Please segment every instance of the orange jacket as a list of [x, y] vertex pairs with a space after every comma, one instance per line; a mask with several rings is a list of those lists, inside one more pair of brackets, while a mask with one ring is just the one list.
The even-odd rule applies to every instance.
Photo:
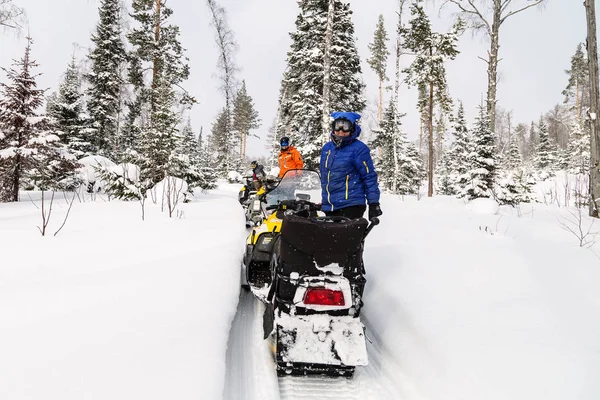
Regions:
[[296, 169], [302, 169], [304, 165], [301, 155], [295, 147], [289, 146], [287, 150], [281, 151], [278, 157], [278, 161], [280, 170], [279, 174], [279, 178], [282, 178], [285, 173], [289, 170]]

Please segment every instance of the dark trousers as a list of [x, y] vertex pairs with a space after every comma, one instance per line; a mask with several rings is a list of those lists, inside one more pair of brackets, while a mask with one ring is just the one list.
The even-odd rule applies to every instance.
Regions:
[[366, 210], [365, 204], [360, 206], [351, 206], [340, 209], [324, 212], [328, 216], [341, 216], [353, 219], [362, 218]]

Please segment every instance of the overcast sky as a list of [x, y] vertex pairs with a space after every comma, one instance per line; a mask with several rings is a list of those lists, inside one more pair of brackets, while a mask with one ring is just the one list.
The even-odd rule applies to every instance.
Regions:
[[[515, 122], [530, 122], [562, 100], [561, 92], [566, 85], [566, 70], [578, 43], [585, 41], [586, 30], [585, 11], [581, 0], [549, 0], [543, 9], [530, 9], [507, 20], [500, 33], [500, 82], [498, 90], [499, 106], [514, 111]], [[275, 116], [281, 77], [285, 67], [286, 54], [291, 41], [287, 32], [293, 31], [298, 8], [295, 0], [218, 0], [228, 13], [229, 22], [239, 46], [236, 61], [242, 68], [238, 79], [244, 79], [263, 121], [262, 127], [255, 132], [264, 137]], [[97, 23], [98, 0], [14, 0], [27, 10], [30, 33], [34, 40], [33, 55], [40, 65], [38, 71], [43, 73], [38, 82], [41, 87], [55, 89], [73, 53], [80, 59], [87, 54], [90, 34]], [[216, 68], [217, 52], [206, 2], [201, 0], [169, 0], [168, 4], [174, 9], [173, 21], [181, 27], [181, 40], [190, 59], [191, 77], [186, 86], [200, 101], [191, 111], [192, 124], [197, 133], [202, 125], [206, 134], [225, 100], [217, 90]], [[470, 123], [487, 89], [486, 64], [477, 57], [486, 57], [489, 46], [485, 38], [465, 33], [459, 43], [460, 55], [447, 65], [449, 89], [452, 97], [463, 101]], [[367, 86], [365, 95], [374, 108], [377, 100], [378, 84], [376, 76], [365, 62], [379, 13], [384, 15], [390, 41], [390, 49], [394, 46], [397, 0], [351, 0], [358, 48], [363, 68], [363, 78]], [[401, 90], [401, 110], [407, 114], [403, 124], [410, 138], [418, 137], [418, 117], [415, 92], [403, 86]], [[8, 67], [12, 59], [22, 57], [25, 39], [6, 31], [0, 33], [0, 66]], [[447, 7], [438, 19], [438, 9], [430, 6], [427, 12], [434, 18], [436, 29], [445, 30], [451, 26], [451, 8]], [[249, 155], [254, 156], [265, 153], [263, 140], [250, 139], [248, 149]], [[393, 77], [393, 59], [389, 59], [389, 76]], [[0, 80], [6, 79], [0, 70]], [[410, 63], [408, 55], [403, 63]]]

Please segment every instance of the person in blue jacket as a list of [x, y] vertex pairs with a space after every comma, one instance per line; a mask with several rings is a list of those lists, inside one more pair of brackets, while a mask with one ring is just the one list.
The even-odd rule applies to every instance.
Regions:
[[322, 210], [329, 216], [344, 216], [350, 218], [361, 218], [366, 210], [366, 202], [369, 207], [368, 216], [370, 220], [383, 214], [379, 203], [380, 193], [377, 174], [375, 170], [368, 146], [358, 139], [361, 129], [357, 122], [361, 116], [353, 112], [333, 112], [331, 140], [323, 146], [321, 153], [320, 167], [322, 194]]

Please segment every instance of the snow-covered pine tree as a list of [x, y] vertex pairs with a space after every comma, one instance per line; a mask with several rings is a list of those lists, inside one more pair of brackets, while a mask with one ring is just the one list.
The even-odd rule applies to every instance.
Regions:
[[[314, 168], [318, 166], [321, 148], [323, 144], [322, 125], [323, 101], [322, 95], [324, 74], [323, 63], [328, 5], [328, 0], [299, 0], [300, 11], [296, 21], [296, 31], [291, 33], [292, 43], [287, 59], [287, 67], [283, 78], [280, 99], [281, 114], [277, 130], [279, 137], [286, 135], [292, 137], [292, 143], [298, 148], [308, 168]], [[331, 110], [353, 111], [361, 112], [367, 103], [362, 94], [361, 67], [354, 37], [354, 25], [351, 19], [352, 12], [348, 0], [335, 0], [335, 13], [331, 53]]]
[[247, 138], [251, 130], [260, 128], [261, 119], [260, 119], [252, 98], [247, 91], [245, 81], [242, 81], [242, 87], [239, 89], [233, 102], [233, 130], [237, 132], [240, 138], [240, 157], [244, 158], [246, 154], [246, 146]]
[[470, 178], [470, 184], [462, 188], [460, 196], [466, 197], [470, 200], [477, 198], [487, 198], [492, 197], [493, 185], [496, 168], [496, 161], [495, 156], [496, 148], [494, 142], [494, 134], [491, 129], [486, 107], [480, 106], [478, 116], [473, 130], [474, 144], [473, 151], [471, 154], [471, 169], [467, 173]]
[[47, 105], [47, 115], [54, 119], [54, 123], [62, 143], [66, 145], [76, 157], [80, 158], [93, 153], [93, 148], [89, 140], [89, 133], [96, 132], [88, 127], [89, 119], [84, 112], [83, 95], [80, 90], [81, 86], [81, 81], [75, 58], [73, 57], [67, 68], [62, 82], [59, 86], [58, 94], [56, 98], [50, 98]]
[[88, 97], [87, 106], [92, 122], [93, 131], [90, 140], [92, 146], [91, 151], [98, 154], [113, 156], [113, 152], [117, 150], [117, 140], [124, 82], [122, 72], [126, 57], [126, 53], [121, 31], [121, 0], [101, 0], [99, 7], [99, 21], [91, 38], [93, 47], [88, 56], [91, 62], [91, 70], [85, 77], [89, 83], [89, 87], [86, 93]]
[[65, 146], [61, 145], [58, 136], [53, 132], [49, 119], [37, 113], [37, 109], [42, 106], [44, 99], [44, 90], [37, 89], [36, 77], [40, 74], [34, 74], [32, 70], [39, 65], [31, 57], [32, 38], [27, 37], [27, 44], [23, 59], [13, 62], [13, 67], [9, 69], [1, 68], [6, 72], [8, 83], [0, 83], [0, 153], [0, 201], [4, 202], [19, 201], [19, 190], [28, 179], [30, 183], [36, 183], [43, 189], [61, 187], [61, 183], [66, 184], [76, 166], [73, 155], [68, 152]]
[[567, 170], [572, 173], [577, 174], [585, 174], [589, 172], [590, 162], [590, 131], [589, 124], [584, 121], [581, 122], [573, 121], [571, 125], [570, 134], [570, 140], [568, 146], [568, 163]]
[[198, 148], [200, 171], [201, 175], [201, 179], [198, 185], [202, 190], [208, 190], [213, 189], [217, 187], [217, 176], [216, 171], [212, 168], [211, 163], [211, 159], [209, 147], [209, 141], [204, 139], [203, 133], [203, 129], [201, 128], [198, 138]]
[[416, 86], [420, 93], [426, 91], [428, 96], [420, 97], [417, 107], [422, 115], [427, 108], [428, 152], [428, 197], [433, 195], [434, 144], [433, 133], [433, 110], [436, 105], [446, 113], [450, 112], [451, 100], [447, 92], [446, 72], [444, 64], [446, 60], [455, 58], [459, 53], [457, 47], [458, 35], [463, 28], [463, 24], [461, 20], [456, 23], [451, 32], [443, 34], [432, 31], [431, 23], [423, 8], [421, 0], [417, 0], [412, 4], [411, 9], [412, 18], [409, 23], [410, 28], [404, 30], [405, 46], [416, 54], [414, 61], [405, 71], [406, 75], [405, 80], [408, 84]]
[[537, 130], [534, 122], [532, 121], [530, 125], [526, 149], [526, 155], [525, 159], [529, 161], [530, 163], [534, 162], [536, 157], [536, 153], [539, 141], [539, 134]]
[[381, 128], [378, 132], [376, 139], [371, 142], [372, 146], [381, 149], [381, 155], [376, 158], [380, 184], [383, 188], [394, 193], [394, 186], [396, 189], [395, 194], [414, 194], [418, 192], [420, 185], [424, 176], [424, 170], [420, 156], [414, 144], [408, 141], [406, 135], [401, 126], [401, 119], [403, 115], [397, 113], [395, 102], [391, 101], [386, 109], [381, 124]]
[[237, 155], [235, 152], [231, 152], [231, 148], [237, 143], [230, 131], [228, 121], [230, 120], [228, 107], [224, 107], [219, 113], [211, 128], [211, 134], [210, 138], [211, 142], [211, 147], [213, 151], [214, 163], [215, 169], [220, 176], [226, 176], [229, 171], [235, 170], [235, 166], [237, 163], [232, 158], [234, 155], [237, 159]]
[[445, 164], [450, 176], [450, 184], [454, 187], [451, 191], [455, 194], [461, 193], [467, 185], [471, 184], [471, 177], [468, 173], [471, 168], [472, 156], [474, 149], [474, 139], [468, 129], [464, 113], [464, 106], [460, 101], [457, 113], [453, 120], [453, 128], [452, 132], [454, 140], [447, 154]]
[[503, 165], [506, 170], [514, 170], [522, 167], [522, 159], [519, 147], [518, 139], [514, 133], [509, 139], [509, 148], [506, 157], [505, 157]]
[[538, 126], [538, 130], [539, 142], [536, 151], [536, 161], [535, 163], [537, 168], [542, 171], [548, 172], [556, 168], [557, 160], [556, 148], [550, 139], [546, 124], [543, 118], [540, 118]]
[[387, 48], [387, 44], [388, 38], [384, 23], [384, 16], [380, 14], [374, 35], [373, 43], [369, 44], [368, 47], [371, 53], [371, 57], [367, 59], [368, 63], [379, 78], [379, 111], [378, 116], [380, 122], [383, 117], [383, 82], [389, 80], [386, 74], [387, 62], [387, 58], [390, 54]]

